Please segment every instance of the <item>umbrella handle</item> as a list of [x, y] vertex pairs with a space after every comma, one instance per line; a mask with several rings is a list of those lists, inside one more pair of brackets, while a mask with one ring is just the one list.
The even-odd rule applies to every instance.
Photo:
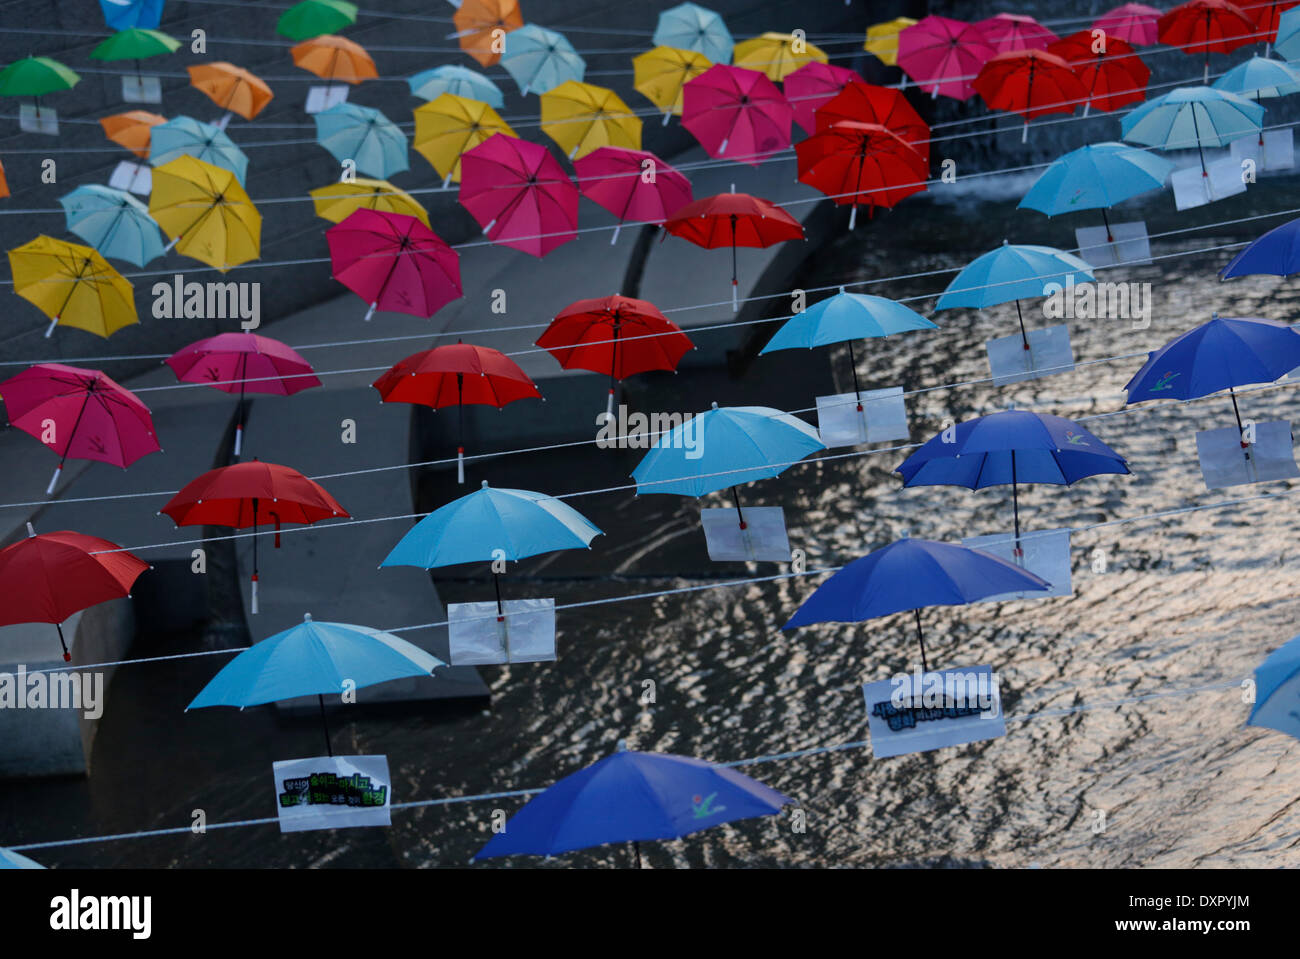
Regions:
[[46, 490], [46, 496], [51, 495], [53, 492], [60, 476], [62, 469], [62, 462], [55, 469]]
[[667, 126], [669, 123], [673, 114], [672, 109], [664, 112], [662, 123], [663, 126]]
[[251, 595], [250, 610], [252, 614], [259, 614], [258, 593], [258, 576], [256, 573], [251, 576]]
[[234, 448], [233, 452], [235, 457], [237, 458], [241, 455], [242, 443], [242, 438], [243, 428], [242, 424], [237, 424], [234, 442]]
[[47, 327], [44, 333], [44, 338], [49, 338], [52, 336], [53, 332], [59, 321], [60, 317], [56, 315]]
[[738, 283], [736, 279], [732, 279], [732, 299], [733, 313], [738, 312]]
[[610, 244], [611, 246], [616, 245], [617, 241], [622, 225], [622, 220], [616, 226], [611, 238]]
[[365, 321], [370, 321], [377, 308], [377, 302], [372, 302], [369, 306], [364, 318]]
[[457, 468], [458, 484], [465, 484], [464, 457], [464, 446], [458, 447], [457, 458]]

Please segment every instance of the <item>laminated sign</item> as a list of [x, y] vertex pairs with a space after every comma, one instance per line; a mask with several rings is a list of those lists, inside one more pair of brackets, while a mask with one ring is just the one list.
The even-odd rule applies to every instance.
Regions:
[[108, 185], [113, 188], [143, 195], [148, 195], [152, 190], [151, 168], [145, 165], [133, 163], [129, 161], [120, 161], [110, 176]]
[[1176, 210], [1182, 210], [1211, 203], [1247, 191], [1241, 163], [1231, 156], [1205, 163], [1204, 171], [1199, 163], [1176, 170], [1171, 174], [1170, 182], [1174, 192]]
[[1289, 421], [1272, 421], [1253, 424], [1253, 442], [1243, 447], [1242, 434], [1234, 426], [1196, 432], [1196, 440], [1199, 460], [1206, 488], [1212, 490], [1253, 483], [1300, 477], [1300, 470], [1295, 462], [1291, 427]]
[[553, 661], [556, 657], [556, 633], [555, 600], [551, 598], [505, 600], [499, 611], [496, 601], [448, 604], [449, 653], [451, 666]]
[[782, 507], [746, 507], [739, 511], [734, 508], [701, 508], [701, 520], [710, 559], [716, 561], [768, 561], [789, 562], [791, 554]]
[[872, 753], [877, 758], [885, 758], [996, 738], [1006, 735], [997, 676], [989, 665], [924, 672], [920, 669], [885, 680], [863, 684], [863, 692], [867, 711]]
[[348, 88], [345, 84], [326, 86], [313, 86], [308, 89], [304, 112], [311, 114], [319, 113], [346, 101], [348, 96]]
[[1105, 226], [1090, 226], [1075, 228], [1078, 250], [1078, 256], [1094, 268], [1122, 264], [1151, 264], [1149, 238], [1144, 220], [1111, 224], [1109, 229]]
[[1044, 328], [1028, 330], [1023, 336], [1019, 333], [987, 341], [986, 346], [994, 386], [998, 386], [1074, 370], [1074, 359], [1067, 325], [1062, 324]]
[[391, 787], [387, 758], [383, 755], [322, 757], [274, 762], [273, 768], [278, 815], [282, 833], [310, 830], [390, 825]]
[[1244, 159], [1251, 159], [1256, 163], [1256, 171], [1270, 171], [1289, 170], [1294, 168], [1294, 131], [1290, 129], [1265, 130], [1261, 136], [1251, 136], [1233, 141], [1230, 145], [1231, 156], [1239, 163]]
[[159, 78], [155, 76], [134, 76], [128, 75], [122, 77], [122, 93], [124, 101], [130, 103], [141, 103], [156, 104], [162, 102], [162, 93]]
[[816, 398], [819, 434], [824, 445], [831, 448], [910, 438], [902, 387], [891, 387]]
[[1017, 591], [989, 596], [977, 602], [997, 602], [1073, 595], [1070, 549], [1070, 529], [1062, 529], [1021, 532], [1019, 540], [1019, 554], [1016, 553], [1017, 542], [1013, 533], [1009, 532], [964, 538], [962, 544], [970, 548], [983, 550], [1038, 576], [1052, 586], [1048, 591]]

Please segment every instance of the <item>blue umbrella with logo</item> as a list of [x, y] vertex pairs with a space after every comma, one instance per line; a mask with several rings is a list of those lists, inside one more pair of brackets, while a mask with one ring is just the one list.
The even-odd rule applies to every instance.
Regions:
[[678, 5], [660, 13], [655, 31], [652, 39], [654, 46], [665, 46], [699, 52], [715, 63], [727, 64], [731, 61], [734, 45], [733, 38], [721, 16], [715, 11], [687, 2]]
[[514, 78], [524, 96], [530, 92], [545, 93], [570, 80], [582, 81], [585, 73], [585, 61], [561, 33], [530, 23], [506, 33], [500, 64]]
[[475, 856], [475, 860], [512, 855], [551, 856], [604, 844], [633, 842], [636, 866], [641, 867], [639, 842], [677, 838], [724, 823], [775, 814], [794, 800], [733, 769], [689, 757], [627, 750], [621, 742], [619, 751], [559, 781], [531, 799]]
[[1108, 234], [1108, 242], [1112, 241], [1106, 210], [1120, 202], [1146, 192], [1162, 188], [1174, 167], [1173, 163], [1149, 151], [1118, 142], [1106, 142], [1085, 146], [1062, 155], [1048, 166], [1018, 204], [1018, 208], [1036, 209], [1050, 217], [1079, 210], [1100, 209]]
[[1203, 148], [1226, 146], [1235, 140], [1260, 133], [1265, 108], [1254, 101], [1230, 92], [1205, 86], [1178, 88], [1162, 96], [1144, 103], [1126, 115], [1121, 122], [1122, 140], [1169, 150], [1197, 148], [1203, 172], [1207, 176]]
[[1300, 218], [1287, 222], [1266, 232], [1240, 251], [1220, 273], [1220, 278], [1225, 280], [1234, 277], [1261, 274], [1287, 276], [1300, 271]]
[[407, 79], [412, 94], [430, 102], [445, 93], [483, 102], [497, 109], [504, 107], [504, 95], [494, 81], [480, 73], [458, 65], [447, 64], [423, 71]]
[[67, 228], [92, 246], [104, 256], [124, 260], [142, 267], [155, 258], [163, 255], [164, 247], [160, 228], [144, 204], [127, 192], [96, 184], [84, 184], [58, 199], [65, 212]]
[[1296, 636], [1270, 654], [1255, 670], [1255, 703], [1245, 723], [1249, 725], [1273, 729], [1300, 739], [1300, 636]]
[[341, 162], [351, 160], [355, 162], [357, 172], [381, 179], [409, 169], [408, 148], [405, 134], [380, 111], [344, 101], [314, 115], [318, 142]]
[[119, 31], [133, 28], [158, 29], [165, 0], [100, 0], [101, 9], [106, 23], [111, 29]]
[[1226, 91], [1251, 99], [1275, 98], [1300, 92], [1300, 72], [1289, 63], [1268, 57], [1256, 56], [1232, 68], [1212, 84], [1212, 88]]
[[0, 869], [44, 869], [45, 867], [25, 856], [6, 848], [0, 847]]
[[242, 185], [245, 180], [249, 159], [223, 130], [214, 125], [201, 122], [188, 116], [179, 116], [152, 128], [150, 135], [150, 161], [155, 167], [163, 165], [183, 155], [187, 155], [232, 172]]

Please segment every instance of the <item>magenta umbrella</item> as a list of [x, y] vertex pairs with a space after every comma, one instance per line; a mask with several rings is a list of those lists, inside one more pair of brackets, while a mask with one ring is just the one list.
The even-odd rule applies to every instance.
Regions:
[[625, 219], [645, 223], [662, 222], [693, 199], [691, 184], [687, 178], [652, 152], [607, 146], [597, 149], [574, 162], [579, 188], [582, 194], [616, 216], [619, 222], [611, 239], [611, 246], [615, 243]]
[[783, 82], [784, 93], [794, 112], [794, 121], [809, 134], [816, 132], [815, 111], [835, 97], [850, 82], [863, 82], [861, 76], [851, 69], [815, 61], [810, 61], [797, 70], [787, 75]]
[[1163, 15], [1161, 11], [1153, 7], [1137, 3], [1125, 3], [1101, 15], [1092, 25], [1092, 29], [1104, 30], [1106, 36], [1118, 38], [1134, 46], [1151, 45], [1158, 43], [1158, 20]]
[[322, 384], [306, 360], [290, 347], [274, 339], [246, 332], [230, 332], [197, 341], [179, 350], [165, 361], [181, 382], [206, 384], [228, 394], [238, 393], [240, 398], [234, 444], [234, 456], [240, 456], [245, 416], [244, 405], [245, 392], [287, 396]]
[[897, 63], [919, 85], [930, 90], [932, 96], [944, 95], [961, 100], [969, 99], [975, 92], [972, 82], [985, 62], [997, 53], [978, 27], [966, 22], [934, 15], [930, 15], [900, 32]]
[[498, 132], [461, 156], [460, 202], [475, 218], [491, 241], [540, 257], [576, 238], [579, 197], [577, 187], [546, 147]]
[[757, 167], [762, 156], [790, 146], [793, 108], [771, 80], [762, 72], [721, 64], [716, 64], [683, 85], [683, 105], [682, 124], [694, 135], [711, 157], [735, 159]]
[[458, 254], [417, 217], [359, 207], [343, 220], [325, 231], [330, 251], [333, 277], [370, 304], [364, 319], [369, 320], [377, 309], [430, 318], [445, 304], [462, 296]]
[[977, 22], [973, 25], [982, 32], [986, 40], [999, 54], [1021, 50], [1036, 49], [1044, 50], [1059, 39], [1052, 31], [1043, 26], [1032, 17], [1020, 14], [1000, 13], [992, 17]]

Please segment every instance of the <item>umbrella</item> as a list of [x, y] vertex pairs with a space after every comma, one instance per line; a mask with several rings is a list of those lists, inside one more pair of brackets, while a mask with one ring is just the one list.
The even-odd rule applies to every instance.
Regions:
[[1293, 9], [1281, 13], [1274, 46], [1277, 53], [1289, 61], [1300, 59], [1300, 11]]
[[1030, 16], [1008, 13], [999, 13], [992, 17], [979, 21], [974, 24], [998, 54], [1034, 49], [1043, 50], [1058, 39], [1055, 34]]
[[944, 95], [961, 100], [967, 99], [975, 93], [971, 80], [996, 51], [976, 26], [962, 21], [930, 15], [899, 33], [897, 64], [918, 84], [929, 89], [932, 96]]
[[504, 34], [523, 26], [524, 22], [516, 0], [462, 0], [453, 16], [453, 21], [457, 29], [454, 38], [458, 39], [460, 47], [484, 67], [495, 65], [501, 58]]
[[406, 135], [379, 110], [346, 102], [341, 102], [314, 114], [318, 142], [341, 162], [354, 161], [358, 172], [384, 178], [409, 169]]
[[1300, 0], [1254, 0], [1254, 2], [1244, 2], [1239, 5], [1256, 26], [1256, 43], [1261, 39], [1265, 42], [1266, 56], [1271, 48], [1270, 43], [1277, 38], [1281, 17], [1283, 13], [1297, 6]]
[[1115, 204], [1150, 190], [1162, 188], [1173, 167], [1172, 163], [1150, 152], [1116, 142], [1106, 142], [1083, 147], [1063, 155], [1048, 166], [1018, 204], [1018, 208], [1036, 209], [1049, 216], [1085, 209], [1100, 209], [1107, 229], [1108, 242], [1112, 241], [1106, 210]]
[[541, 129], [572, 159], [580, 158], [598, 148], [611, 146], [640, 150], [642, 122], [615, 92], [606, 88], [575, 81], [568, 81], [541, 95]]
[[4, 163], [0, 162], [0, 198], [4, 198], [10, 196], [10, 191], [5, 176], [3, 164]]
[[914, 611], [923, 669], [928, 672], [920, 614], [921, 608], [942, 605], [963, 605], [1008, 592], [1050, 590], [1050, 584], [1018, 566], [980, 550], [935, 541], [904, 538], [843, 566], [812, 593], [784, 626], [786, 630], [823, 622], [853, 623], [906, 611]]
[[333, 277], [369, 303], [365, 319], [369, 320], [376, 309], [430, 318], [444, 305], [462, 295], [458, 254], [416, 217], [359, 208], [341, 222], [325, 231], [330, 251]]
[[929, 171], [926, 162], [910, 144], [884, 126], [850, 121], [840, 121], [820, 130], [797, 145], [798, 180], [814, 187], [828, 196], [838, 205], [853, 205], [848, 229], [855, 228], [857, 206], [866, 204], [870, 212], [876, 206], [890, 208], [907, 196], [925, 190]]
[[435, 100], [421, 106], [414, 111], [415, 127], [413, 146], [444, 178], [444, 188], [452, 181], [459, 182], [461, 177], [461, 156], [468, 150], [478, 146], [499, 132], [512, 137], [516, 134], [493, 108], [486, 103], [445, 92]]
[[734, 159], [757, 167], [763, 156], [789, 147], [793, 108], [772, 82], [761, 72], [716, 63], [703, 73], [685, 83], [683, 90], [683, 123], [712, 157]]
[[1159, 20], [1163, 12], [1153, 7], [1137, 3], [1125, 3], [1103, 14], [1094, 21], [1091, 29], [1101, 29], [1108, 40], [1118, 39], [1134, 46], [1152, 45], [1158, 42]]
[[46, 492], [52, 494], [67, 458], [91, 460], [125, 468], [149, 453], [160, 451], [150, 412], [140, 399], [100, 371], [59, 364], [39, 363], [0, 384], [9, 424], [37, 438], [61, 457]]
[[216, 706], [246, 707], [311, 695], [317, 695], [328, 755], [333, 756], [325, 714], [324, 695], [340, 694], [345, 688], [358, 689], [398, 679], [430, 675], [438, 668], [448, 665], [419, 647], [390, 633], [364, 626], [316, 621], [307, 613], [302, 623], [262, 640], [239, 653], [202, 689], [185, 710]]
[[1019, 300], [1026, 298], [1037, 298], [1047, 295], [1045, 288], [1048, 284], [1087, 283], [1095, 279], [1090, 266], [1078, 257], [1055, 248], [1033, 245], [1010, 245], [1004, 240], [1003, 245], [978, 257], [964, 268], [951, 282], [937, 302], [936, 309], [972, 307], [978, 309], [1015, 301], [1025, 350], [1029, 347]]
[[[0, 847], [0, 869], [44, 869], [45, 867], [27, 857], [7, 848]], [[104, 2], [112, 2], [112, 0], [104, 0]]]
[[269, 519], [275, 527], [275, 547], [279, 549], [281, 524], [310, 524], [333, 517], [346, 519], [351, 517], [324, 488], [291, 468], [256, 460], [207, 471], [186, 485], [160, 510], [180, 526], [214, 525], [253, 530], [253, 567], [250, 611], [258, 614], [258, 551], [257, 526]]
[[187, 155], [234, 173], [240, 184], [244, 183], [249, 160], [243, 151], [217, 126], [200, 122], [188, 116], [178, 116], [152, 129], [150, 159], [153, 166], [161, 166], [183, 155]]
[[694, 51], [702, 54], [714, 63], [727, 63], [731, 60], [734, 46], [733, 39], [721, 16], [714, 11], [688, 2], [660, 12], [652, 41], [657, 46], [665, 46]]
[[504, 134], [498, 133], [462, 155], [460, 202], [475, 218], [491, 241], [540, 257], [577, 237], [578, 189], [546, 147]]
[[380, 394], [382, 402], [398, 402], [420, 404], [437, 410], [455, 405], [458, 410], [458, 482], [464, 483], [464, 440], [463, 419], [464, 405], [488, 405], [503, 409], [508, 403], [527, 398], [542, 398], [533, 382], [515, 362], [497, 350], [462, 343], [452, 344], [412, 354], [396, 364], [371, 384]]
[[446, 92], [462, 98], [480, 101], [494, 108], [504, 108], [504, 95], [494, 81], [480, 73], [457, 65], [443, 65], [419, 73], [409, 78], [408, 82], [412, 95], [432, 102]]
[[1158, 20], [1158, 38], [1161, 43], [1181, 48], [1187, 54], [1205, 53], [1204, 82], [1209, 83], [1209, 54], [1213, 52], [1226, 53], [1257, 40], [1255, 24], [1241, 8], [1225, 0], [1188, 0], [1163, 14]]
[[912, 145], [928, 166], [930, 151], [930, 128], [899, 90], [866, 83], [861, 81], [852, 81], [841, 92], [815, 110], [815, 124], [817, 129], [823, 129], [841, 121], [853, 121], [884, 126]]
[[815, 62], [828, 63], [828, 58], [825, 52], [802, 37], [786, 33], [766, 32], [757, 37], [749, 39], [735, 45], [733, 53], [733, 64], [737, 67], [759, 70], [774, 82], [781, 82], [789, 75], [807, 64]]
[[259, 256], [261, 216], [233, 173], [186, 155], [154, 169], [149, 211], [171, 239], [170, 246], [223, 272]]
[[622, 223], [626, 220], [648, 223], [662, 222], [692, 200], [692, 189], [688, 179], [652, 152], [602, 146], [576, 161], [574, 167], [581, 193], [617, 217], [618, 224], [611, 237], [611, 246], [616, 242]]
[[353, 85], [379, 77], [373, 60], [362, 46], [343, 37], [323, 34], [301, 42], [290, 49], [294, 64], [328, 81], [341, 81]]
[[29, 57], [10, 63], [0, 71], [0, 96], [33, 96], [36, 114], [40, 115], [40, 96], [50, 93], [70, 89], [80, 81], [79, 75], [61, 63], [49, 57]]
[[1021, 556], [1018, 487], [1022, 483], [1041, 483], [1069, 486], [1081, 479], [1096, 475], [1129, 473], [1125, 459], [1075, 422], [1058, 416], [1018, 410], [1007, 410], [963, 422], [927, 441], [895, 470], [902, 475], [905, 487], [928, 486], [961, 486], [974, 490], [1008, 484], [1012, 485], [1015, 546], [1015, 556]]
[[1286, 276], [1300, 271], [1300, 218], [1283, 224], [1267, 232], [1242, 249], [1220, 273], [1220, 278], [1224, 280], [1239, 276], [1263, 274]]
[[296, 41], [306, 40], [325, 34], [332, 34], [348, 26], [355, 24], [358, 12], [357, 6], [345, 0], [303, 0], [283, 12], [277, 20], [276, 33]]
[[579, 300], [561, 310], [538, 339], [536, 345], [550, 352], [564, 369], [581, 369], [608, 375], [610, 380], [607, 415], [612, 415], [616, 381], [650, 370], [675, 370], [682, 356], [695, 347], [687, 335], [648, 301], [616, 295], [607, 297]]
[[122, 30], [138, 27], [149, 29], [155, 29], [159, 26], [164, 0], [100, 0], [100, 6], [107, 25], [113, 30]]
[[1001, 53], [988, 60], [981, 68], [972, 84], [991, 109], [1018, 113], [1025, 118], [1021, 141], [1026, 143], [1028, 122], [1037, 117], [1055, 113], [1073, 113], [1078, 103], [1084, 99], [1084, 88], [1068, 63], [1062, 58], [1038, 49]]
[[681, 115], [683, 110], [683, 87], [685, 83], [706, 71], [713, 63], [700, 52], [664, 46], [660, 46], [640, 54], [633, 58], [635, 88], [663, 111], [663, 124], [667, 124], [672, 115]]
[[267, 84], [248, 70], [223, 61], [186, 67], [192, 86], [206, 95], [228, 114], [235, 113], [250, 121], [266, 107], [273, 98], [273, 93]]
[[175, 52], [180, 46], [180, 41], [155, 29], [129, 28], [114, 34], [98, 44], [90, 53], [90, 58], [109, 62], [127, 60], [134, 60], [137, 81], [140, 77], [140, 60]]
[[289, 396], [306, 389], [322, 385], [307, 361], [294, 350], [277, 340], [246, 332], [230, 332], [199, 340], [177, 351], [165, 360], [180, 382], [207, 384], [228, 394], [239, 393], [238, 418], [234, 442], [234, 456], [240, 456], [245, 416], [244, 399], [246, 391], [274, 395]]
[[37, 306], [51, 320], [44, 335], [49, 338], [56, 325], [75, 327], [105, 338], [122, 328], [139, 322], [131, 284], [94, 249], [43, 235], [8, 252], [15, 292]]
[[1203, 148], [1227, 146], [1231, 141], [1260, 132], [1265, 109], [1258, 103], [1225, 91], [1201, 86], [1177, 88], [1169, 93], [1143, 104], [1125, 116], [1121, 122], [1123, 140], [1165, 149], [1188, 149], [1195, 146], [1199, 152], [1203, 176], [1207, 176]]
[[899, 37], [902, 31], [914, 25], [919, 21], [906, 17], [897, 17], [892, 20], [872, 25], [867, 29], [863, 49], [874, 55], [887, 66], [897, 66], [899, 43]]
[[1212, 88], [1226, 91], [1251, 99], [1275, 98], [1300, 92], [1300, 70], [1288, 63], [1270, 58], [1255, 56], [1231, 69], [1212, 84]]
[[427, 211], [422, 205], [405, 191], [384, 180], [360, 177], [352, 180], [336, 182], [310, 191], [316, 215], [335, 223], [340, 222], [357, 209], [367, 209], [385, 213], [394, 213], [417, 217], [426, 227], [430, 225]]
[[527, 24], [506, 34], [500, 63], [515, 80], [524, 96], [530, 92], [545, 93], [570, 80], [582, 80], [585, 73], [585, 61], [562, 34], [533, 24]]
[[738, 310], [738, 284], [736, 254], [737, 247], [765, 248], [779, 242], [804, 238], [803, 226], [785, 211], [767, 200], [736, 191], [703, 198], [678, 209], [664, 224], [665, 230], [708, 250], [729, 246], [732, 253], [732, 297], [733, 311]]
[[76, 612], [113, 599], [128, 598], [134, 581], [151, 566], [116, 544], [104, 539], [65, 530], [36, 536], [30, 521], [27, 525], [28, 536], [0, 551], [0, 580], [5, 592], [5, 602], [0, 610], [0, 625], [42, 622], [56, 625], [65, 661], [71, 661], [61, 624]]
[[95, 184], [83, 184], [59, 199], [65, 212], [67, 228], [90, 244], [104, 256], [125, 260], [142, 267], [163, 253], [163, 243], [158, 225], [149, 214], [146, 206], [127, 192]]
[[166, 117], [146, 111], [133, 110], [103, 118], [99, 121], [107, 138], [143, 159], [148, 159], [150, 150], [152, 128], [166, 122]]
[[1296, 637], [1275, 650], [1254, 670], [1255, 686], [1255, 701], [1245, 725], [1272, 729], [1300, 739], [1300, 682], [1300, 637]]
[[641, 865], [639, 841], [677, 838], [727, 822], [777, 814], [792, 799], [728, 767], [680, 756], [632, 751], [621, 746], [619, 751], [561, 780], [533, 798], [475, 855], [475, 860], [511, 855], [553, 855], [608, 843], [633, 842], [636, 867]]
[[808, 133], [814, 132], [816, 125], [816, 111], [839, 94], [844, 88], [853, 83], [862, 83], [861, 77], [853, 70], [812, 60], [784, 78], [783, 91], [794, 112], [794, 121]]
[[1100, 45], [1090, 31], [1080, 31], [1052, 44], [1046, 51], [1068, 62], [1081, 85], [1085, 116], [1093, 106], [1103, 111], [1111, 111], [1144, 99], [1151, 71], [1135, 52], [1131, 45], [1117, 37], [1107, 37]]

